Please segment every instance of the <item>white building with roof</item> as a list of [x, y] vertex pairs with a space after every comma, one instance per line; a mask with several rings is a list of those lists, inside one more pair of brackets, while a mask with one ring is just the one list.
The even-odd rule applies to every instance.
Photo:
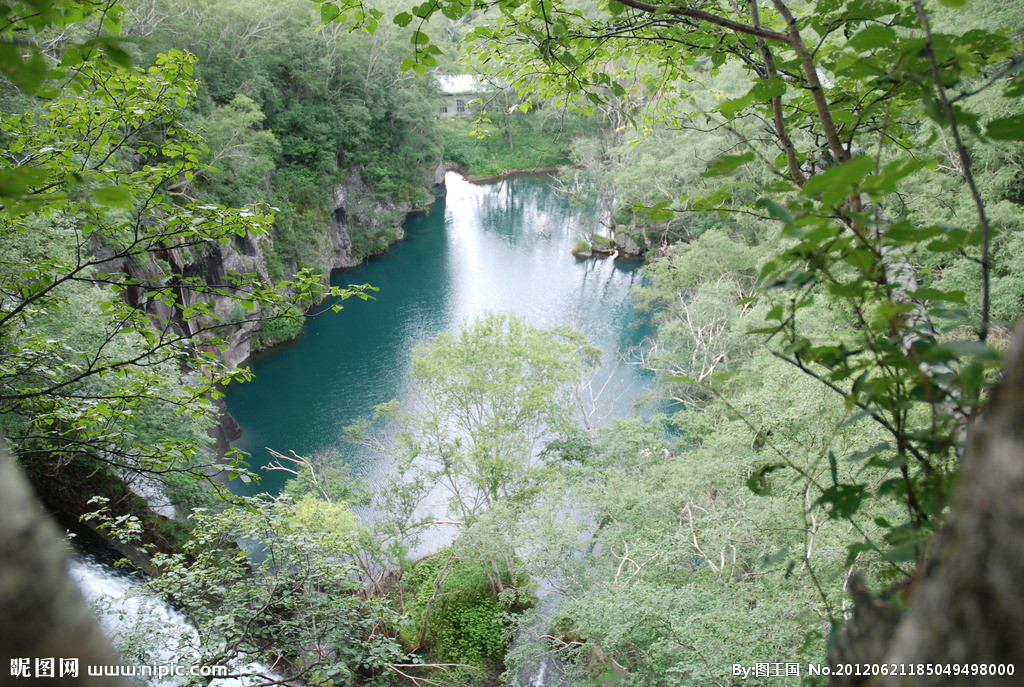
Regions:
[[490, 90], [478, 76], [470, 74], [457, 74], [455, 75], [439, 75], [435, 77], [443, 102], [440, 111], [441, 117], [449, 117], [464, 116], [469, 114], [469, 103]]

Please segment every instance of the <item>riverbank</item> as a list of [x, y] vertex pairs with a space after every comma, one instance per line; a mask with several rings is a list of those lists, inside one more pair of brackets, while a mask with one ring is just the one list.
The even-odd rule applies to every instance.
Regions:
[[492, 175], [475, 175], [462, 173], [462, 176], [470, 183], [478, 184], [489, 183], [506, 179], [517, 175], [540, 174], [555, 175], [562, 169], [571, 165], [557, 165], [559, 166], [537, 167], [518, 169], [513, 169], [505, 171]]
[[498, 180], [513, 174], [527, 172], [548, 172], [577, 162], [573, 150], [573, 142], [578, 139], [594, 138], [601, 135], [592, 118], [573, 115], [553, 116], [538, 109], [525, 113], [503, 114], [489, 111], [485, 117], [450, 118], [440, 122], [445, 159], [458, 163], [474, 183], [486, 180]]
[[[249, 361], [256, 381], [226, 388], [226, 404], [244, 433], [234, 444], [254, 455], [253, 466], [257, 471], [266, 447], [307, 456], [320, 451], [334, 451], [373, 487], [381, 483], [390, 468], [363, 446], [344, 443], [343, 426], [372, 415], [377, 404], [408, 397], [409, 349], [486, 311], [514, 312], [539, 325], [575, 324], [610, 355], [602, 374], [615, 377], [611, 385], [624, 391], [602, 397], [611, 407], [597, 411], [595, 417], [627, 412], [631, 398], [649, 383], [632, 365], [614, 365], [614, 351], [639, 345], [648, 330], [629, 326], [637, 319], [628, 290], [639, 281], [639, 263], [579, 262], [569, 254], [576, 236], [593, 227], [596, 208], [571, 206], [546, 175], [519, 175], [499, 184], [472, 184], [453, 172], [447, 179], [448, 194], [425, 213], [410, 215], [405, 224], [408, 237], [382, 256], [366, 262], [356, 269], [334, 272], [334, 286], [368, 282], [380, 288], [371, 301], [350, 299], [343, 310], [307, 321], [302, 337]], [[244, 485], [245, 493], [274, 492], [284, 480], [282, 473], [266, 473], [261, 486]]]

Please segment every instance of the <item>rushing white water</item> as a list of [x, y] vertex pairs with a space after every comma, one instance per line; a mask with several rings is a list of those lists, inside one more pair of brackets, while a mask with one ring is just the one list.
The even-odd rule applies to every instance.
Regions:
[[[175, 677], [171, 674], [177, 665], [188, 671], [197, 655], [198, 633], [185, 616], [146, 588], [137, 577], [81, 554], [69, 562], [68, 571], [86, 601], [93, 607], [104, 631], [120, 654], [125, 665], [138, 671], [134, 680], [150, 687], [177, 687], [187, 681], [187, 676]], [[212, 687], [251, 687], [268, 681], [257, 677], [215, 678], [209, 683]], [[241, 664], [229, 666], [230, 673], [258, 673], [269, 676], [267, 668], [259, 664]], [[152, 670], [152, 676], [142, 677], [143, 666]]]

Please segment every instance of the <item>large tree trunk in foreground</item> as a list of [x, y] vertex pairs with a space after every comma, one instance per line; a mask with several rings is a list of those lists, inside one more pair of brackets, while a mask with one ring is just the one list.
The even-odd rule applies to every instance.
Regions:
[[[899, 685], [1024, 685], [1024, 325], [1019, 326], [1006, 355], [1004, 379], [997, 390], [987, 417], [970, 430], [960, 478], [954, 490], [950, 513], [931, 545], [928, 559], [910, 595], [909, 608], [902, 614], [859, 593], [856, 613], [829, 657], [830, 663], [848, 662], [897, 663], [910, 668], [910, 664], [1015, 664], [1014, 677], [967, 676], [880, 676], [865, 684], [889, 687]], [[832, 685], [858, 684], [856, 680], [833, 678]]]
[[[0, 684], [55, 684], [72, 687], [126, 687], [119, 677], [89, 677], [87, 666], [107, 666], [119, 663], [68, 573], [65, 546], [55, 526], [36, 501], [26, 481], [2, 449], [0, 449]], [[55, 659], [54, 679], [36, 679], [36, 659]], [[78, 677], [61, 676], [60, 658], [78, 660]], [[14, 677], [14, 661], [29, 659], [30, 677]]]

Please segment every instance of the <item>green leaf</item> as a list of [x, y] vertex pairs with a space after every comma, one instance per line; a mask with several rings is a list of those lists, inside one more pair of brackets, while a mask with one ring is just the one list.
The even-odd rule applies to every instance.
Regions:
[[859, 51], [869, 51], [891, 45], [896, 39], [896, 33], [891, 27], [879, 24], [872, 24], [855, 35], [847, 42], [849, 46]]
[[666, 221], [672, 218], [676, 214], [671, 210], [672, 201], [661, 201], [661, 202], [648, 206], [641, 204], [634, 204], [631, 208], [633, 212], [643, 215], [648, 222]]
[[763, 496], [771, 494], [771, 486], [767, 479], [772, 472], [785, 468], [786, 464], [777, 463], [764, 465], [757, 469], [746, 481], [747, 486], [753, 493]]
[[786, 85], [781, 77], [775, 77], [761, 80], [751, 88], [749, 95], [758, 101], [766, 101], [784, 94], [786, 90]]
[[792, 223], [797, 217], [785, 207], [771, 198], [764, 197], [759, 199], [755, 203], [756, 207], [767, 210], [769, 214], [772, 218], [788, 224]]
[[966, 294], [962, 291], [944, 291], [939, 289], [922, 287], [908, 294], [917, 299], [961, 303], [965, 303]]
[[832, 207], [840, 200], [851, 194], [865, 176], [874, 170], [875, 163], [874, 158], [867, 156], [858, 156], [838, 165], [831, 167], [809, 179], [803, 189], [804, 193], [810, 197], [820, 193], [822, 203], [827, 207]]
[[121, 21], [120, 17], [115, 15], [115, 13], [108, 11], [104, 16], [102, 23], [104, 29], [112, 35], [119, 35], [121, 31]]
[[928, 243], [926, 247], [929, 250], [937, 252], [946, 252], [957, 251], [968, 245], [979, 245], [981, 237], [981, 232], [976, 230], [972, 231], [961, 227], [955, 227], [947, 226], [944, 233], [935, 240]]
[[948, 126], [943, 110], [937, 100], [927, 95], [922, 98], [922, 108], [931, 120], [941, 126]]
[[880, 174], [869, 177], [868, 182], [865, 187], [871, 190], [879, 190], [885, 192], [894, 192], [899, 181], [928, 165], [927, 161], [908, 157], [890, 163], [884, 167]]
[[1024, 96], [1024, 75], [1017, 75], [1008, 81], [1004, 89], [1003, 94], [1004, 97], [1010, 99]]
[[707, 177], [722, 176], [730, 174], [739, 167], [753, 160], [755, 156], [753, 152], [749, 151], [739, 155], [729, 155], [719, 156], [713, 159], [702, 176]]
[[1000, 357], [999, 352], [990, 346], [979, 341], [950, 341], [931, 345], [920, 354], [923, 361], [930, 362], [944, 361], [957, 358], [966, 357], [982, 360], [997, 361]]
[[107, 186], [96, 189], [93, 193], [94, 199], [102, 205], [125, 208], [129, 209], [133, 206], [134, 197], [130, 192], [122, 187], [114, 185], [115, 186]]
[[848, 554], [847, 555], [845, 565], [848, 566], [852, 565], [857, 559], [861, 553], [871, 551], [874, 547], [864, 542], [855, 542], [847, 547]]
[[11, 169], [0, 169], [0, 198], [7, 197], [18, 197], [27, 192], [29, 188], [43, 184], [49, 177], [46, 170], [35, 167], [22, 166]]
[[883, 241], [888, 244], [903, 244], [914, 243], [944, 235], [948, 230], [957, 228], [950, 225], [934, 225], [923, 227], [913, 225], [908, 222], [901, 222], [889, 226], [884, 232]]
[[735, 99], [725, 101], [719, 105], [719, 110], [726, 119], [733, 119], [737, 114], [751, 105], [754, 100], [754, 96], [751, 92], [747, 94]]
[[80, 51], [77, 47], [72, 46], [65, 50], [61, 57], [60, 63], [64, 66], [76, 66], [82, 63], [84, 59]]
[[993, 120], [989, 122], [986, 128], [986, 135], [990, 138], [998, 140], [1024, 140], [1024, 115], [1014, 115], [1014, 116]]
[[871, 458], [881, 451], [888, 451], [891, 447], [890, 442], [882, 442], [864, 450], [855, 452], [846, 457], [847, 462], [859, 462]]
[[822, 505], [832, 517], [847, 519], [851, 517], [859, 508], [866, 495], [866, 484], [837, 484], [824, 491], [816, 503]]
[[328, 2], [321, 5], [320, 8], [321, 21], [326, 24], [331, 22], [341, 14], [340, 10], [338, 6], [333, 3]]
[[0, 41], [0, 72], [4, 73], [22, 92], [31, 95], [41, 86], [46, 77], [48, 69], [44, 59], [36, 52], [32, 52], [24, 61], [20, 54], [20, 48], [13, 44]]
[[116, 65], [129, 70], [133, 65], [133, 61], [130, 54], [118, 45], [109, 42], [104, 48], [104, 52], [109, 60]]
[[409, 25], [413, 18], [411, 14], [407, 12], [402, 12], [393, 16], [393, 22], [397, 25], [401, 27], [405, 27]]

